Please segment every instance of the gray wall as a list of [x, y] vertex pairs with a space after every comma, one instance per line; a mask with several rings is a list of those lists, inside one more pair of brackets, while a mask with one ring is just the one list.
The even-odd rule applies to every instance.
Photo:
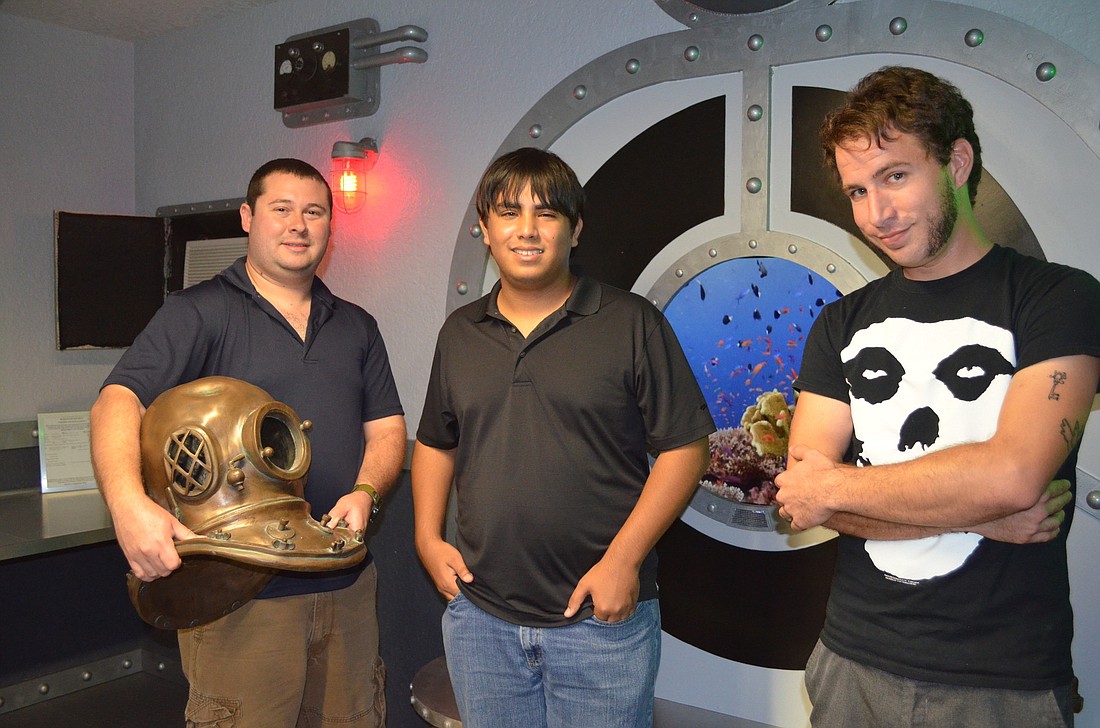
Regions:
[[[40, 412], [88, 409], [119, 351], [56, 351], [54, 341], [53, 210], [152, 215], [162, 205], [242, 196], [250, 171], [272, 156], [298, 156], [327, 171], [332, 142], [373, 136], [381, 142], [381, 157], [371, 179], [371, 198], [357, 217], [341, 217], [323, 275], [335, 292], [372, 310], [382, 324], [412, 432], [418, 420], [436, 332], [443, 319], [452, 249], [476, 180], [512, 127], [545, 92], [582, 65], [629, 42], [683, 29], [651, 0], [422, 0], [284, 0], [201, 27], [131, 44], [5, 15], [0, 4], [0, 248], [5, 258], [0, 270], [0, 422], [33, 419]], [[272, 106], [271, 62], [274, 46], [289, 36], [369, 15], [387, 29], [412, 22], [429, 30], [428, 64], [382, 68], [381, 108], [375, 116], [298, 130], [286, 129]], [[438, 607], [411, 550], [411, 518], [406, 484], [372, 544], [383, 569], [383, 622], [405, 622], [409, 644], [384, 644], [392, 669], [392, 712], [404, 715], [399, 700], [413, 668], [438, 651]], [[1100, 65], [1100, 5], [1092, 0], [971, 0], [967, 4], [1000, 13], [1049, 34]], [[402, 611], [412, 602], [424, 613]]]
[[[0, 422], [33, 419], [38, 412], [87, 409], [119, 352], [54, 350], [53, 209], [152, 215], [158, 206], [241, 196], [251, 170], [273, 156], [300, 156], [327, 172], [332, 142], [372, 135], [381, 142], [381, 157], [372, 177], [372, 196], [358, 216], [337, 219], [338, 229], [323, 274], [336, 293], [367, 307], [382, 323], [411, 426], [418, 421], [436, 331], [443, 319], [452, 248], [476, 179], [509, 131], [542, 94], [583, 64], [626, 43], [683, 28], [651, 0], [448, 0], [325, 0], [285, 0], [201, 27], [131, 44], [0, 14], [0, 245], [6, 256], [0, 271], [3, 353], [0, 357]], [[272, 106], [271, 62], [274, 46], [289, 36], [368, 15], [388, 28], [412, 22], [429, 30], [427, 64], [382, 68], [381, 107], [374, 116], [298, 130], [286, 129]], [[972, 0], [972, 4], [1022, 21], [1074, 47], [1100, 64], [1100, 6], [1090, 0]]]
[[99, 383], [117, 359], [119, 353], [98, 351], [58, 352], [55, 345], [53, 253], [53, 209], [93, 212], [134, 213], [135, 160], [134, 48], [132, 44], [45, 25], [0, 13], [0, 247], [4, 261], [0, 268], [0, 422], [34, 419], [38, 412], [85, 410], [90, 406]]

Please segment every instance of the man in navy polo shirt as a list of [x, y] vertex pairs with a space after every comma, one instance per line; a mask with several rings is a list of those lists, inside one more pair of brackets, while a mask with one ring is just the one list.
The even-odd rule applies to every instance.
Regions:
[[[467, 728], [611, 727], [634, 728], [651, 725], [660, 636], [654, 544], [685, 506], [710, 458], [707, 437], [715, 427], [673, 331], [660, 312], [643, 298], [570, 273], [569, 259], [582, 227], [584, 192], [572, 170], [555, 154], [527, 147], [503, 156], [487, 169], [477, 191], [477, 207], [485, 241], [500, 271], [500, 282], [483, 298], [454, 312], [441, 329], [413, 459], [417, 551], [440, 592], [450, 600], [443, 622], [446, 655], [462, 721]], [[457, 489], [457, 549], [441, 538], [452, 478]], [[648, 451], [658, 453], [651, 470]]]
[[[147, 582], [166, 576], [182, 564], [172, 542], [195, 535], [144, 493], [140, 472], [139, 429], [146, 408], [163, 391], [203, 376], [223, 375], [251, 382], [311, 421], [312, 463], [305, 492], [315, 517], [327, 513], [356, 530], [366, 528], [373, 508], [398, 477], [404, 459], [406, 435], [403, 413], [376, 320], [361, 308], [334, 296], [316, 275], [331, 234], [332, 197], [326, 180], [315, 168], [297, 159], [276, 159], [260, 167], [252, 177], [240, 215], [248, 239], [247, 254], [215, 278], [171, 295], [109, 375], [92, 410], [92, 453], [97, 479], [111, 513], [117, 538], [135, 576]], [[384, 670], [379, 654], [375, 606], [376, 570], [369, 556], [359, 567], [316, 575], [277, 575], [257, 598], [212, 623], [179, 631], [180, 654], [190, 685], [187, 724], [267, 728], [319, 722], [374, 728], [385, 725]]]

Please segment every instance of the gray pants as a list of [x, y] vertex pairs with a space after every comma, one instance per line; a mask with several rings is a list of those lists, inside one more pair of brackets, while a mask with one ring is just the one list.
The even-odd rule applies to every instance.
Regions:
[[819, 641], [810, 657], [806, 671], [806, 685], [812, 705], [811, 723], [814, 728], [1070, 728], [1074, 725], [1070, 686], [1053, 690], [1026, 691], [967, 687], [911, 680], [849, 660], [833, 653]]

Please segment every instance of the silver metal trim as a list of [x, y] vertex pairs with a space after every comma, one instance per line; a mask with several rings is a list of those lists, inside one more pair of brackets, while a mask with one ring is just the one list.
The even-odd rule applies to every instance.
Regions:
[[[760, 106], [766, 123], [747, 123], [743, 135], [741, 178], [759, 177], [762, 186], [756, 194], [742, 188], [742, 231], [768, 231], [769, 168], [761, 163], [769, 158], [770, 126], [766, 120], [770, 109], [771, 69], [784, 64], [876, 53], [904, 54], [942, 59], [987, 73], [1027, 93], [1062, 119], [1096, 156], [1100, 157], [1100, 115], [1094, 103], [1100, 96], [1100, 69], [1082, 54], [1050, 36], [1004, 16], [978, 8], [934, 0], [917, 4], [897, 1], [826, 4], [810, 1], [776, 11], [732, 18], [634, 42], [606, 54], [569, 75], [545, 94], [518, 122], [499, 147], [494, 157], [521, 146], [549, 147], [584, 116], [616, 98], [651, 85], [696, 77], [743, 72], [744, 78], [743, 104]], [[446, 305], [448, 313], [479, 296], [482, 291], [468, 282], [485, 280], [488, 258], [486, 247], [469, 233], [478, 223], [472, 197], [458, 233], [448, 281]]]

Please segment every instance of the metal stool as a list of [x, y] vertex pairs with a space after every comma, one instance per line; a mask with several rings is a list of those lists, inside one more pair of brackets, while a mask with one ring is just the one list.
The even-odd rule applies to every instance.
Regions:
[[462, 728], [445, 658], [441, 656], [428, 663], [417, 672], [410, 685], [411, 697], [411, 704], [423, 720], [437, 728]]

